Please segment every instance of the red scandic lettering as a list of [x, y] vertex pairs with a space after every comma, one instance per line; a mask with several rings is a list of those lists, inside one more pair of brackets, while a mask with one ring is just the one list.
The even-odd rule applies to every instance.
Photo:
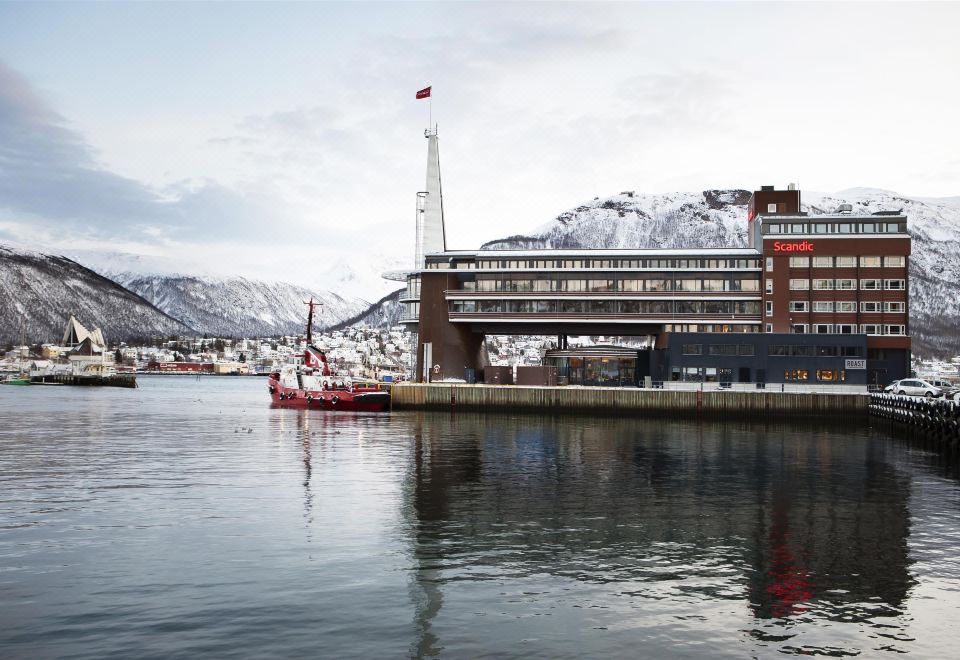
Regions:
[[814, 252], [814, 244], [808, 241], [803, 241], [799, 243], [785, 243], [778, 241], [774, 241], [774, 252]]

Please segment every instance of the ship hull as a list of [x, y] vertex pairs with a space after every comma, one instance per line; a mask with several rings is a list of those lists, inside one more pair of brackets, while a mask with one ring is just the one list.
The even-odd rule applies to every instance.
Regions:
[[270, 378], [268, 386], [273, 406], [287, 408], [372, 412], [382, 412], [388, 409], [390, 401], [389, 392], [371, 388], [355, 388], [351, 390], [307, 390], [283, 387], [277, 380]]

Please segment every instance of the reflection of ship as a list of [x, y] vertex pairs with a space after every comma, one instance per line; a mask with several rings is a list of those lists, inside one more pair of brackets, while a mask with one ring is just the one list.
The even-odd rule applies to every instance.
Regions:
[[321, 350], [312, 345], [313, 308], [318, 304], [310, 300], [306, 336], [306, 347], [300, 362], [285, 365], [280, 371], [271, 373], [268, 379], [268, 387], [273, 403], [277, 406], [316, 409], [377, 412], [386, 410], [390, 399], [389, 392], [380, 390], [378, 386], [355, 383], [348, 377], [334, 375], [331, 371], [325, 355]]

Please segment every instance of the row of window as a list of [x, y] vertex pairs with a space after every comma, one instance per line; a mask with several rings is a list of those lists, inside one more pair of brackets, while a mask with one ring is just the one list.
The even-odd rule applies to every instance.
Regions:
[[[906, 256], [859, 256], [818, 256], [814, 257], [802, 256], [790, 256], [789, 261], [790, 268], [807, 268], [811, 266], [816, 268], [827, 267], [856, 267], [859, 262], [859, 267], [906, 267]], [[768, 258], [767, 270], [772, 270], [769, 260], [773, 258]]]
[[[707, 347], [707, 354], [713, 356], [754, 356], [754, 346], [751, 344], [709, 344]], [[697, 344], [682, 344], [682, 355], [703, 355], [703, 344], [695, 343]]]
[[[824, 369], [815, 371], [817, 381], [824, 382], [841, 382], [845, 381], [845, 370], [828, 370]], [[803, 369], [784, 370], [784, 380], [788, 382], [795, 381], [810, 381], [810, 371]]]
[[759, 326], [750, 324], [695, 324], [683, 323], [681, 324], [665, 324], [664, 327], [665, 332], [691, 332], [714, 333], [754, 333], [759, 332]]
[[906, 224], [902, 222], [821, 222], [793, 222], [789, 223], [772, 223], [764, 225], [764, 234], [830, 234], [834, 233], [845, 234], [864, 233], [868, 234], [883, 233], [906, 233]]
[[855, 346], [819, 345], [800, 345], [770, 344], [767, 351], [769, 356], [782, 357], [862, 357], [861, 347]]
[[449, 302], [449, 310], [453, 313], [550, 313], [573, 314], [651, 314], [655, 315], [696, 314], [757, 315], [761, 312], [759, 301], [700, 300], [651, 300], [647, 301], [625, 300], [619, 301], [609, 300], [455, 300]]
[[[858, 334], [858, 324], [824, 324], [820, 323], [810, 324], [795, 323], [790, 325], [790, 332], [800, 334]], [[902, 324], [860, 324], [859, 329], [859, 334], [878, 335], [889, 335], [902, 336], [906, 334], [906, 326]], [[773, 333], [773, 324], [769, 323], [765, 325], [767, 333]]]
[[[857, 290], [858, 281], [854, 279], [789, 279], [790, 290], [810, 290], [812, 281], [812, 290]], [[905, 279], [860, 279], [859, 284], [859, 290], [905, 290], [906, 283]], [[772, 281], [767, 280], [767, 292], [772, 292]]]
[[[673, 259], [661, 258], [627, 259], [491, 259], [477, 258], [476, 263], [478, 269], [662, 269], [748, 269], [759, 268], [758, 258], [723, 258], [685, 258]], [[428, 264], [427, 268], [447, 268], [445, 262], [436, 264]]]
[[525, 278], [511, 277], [498, 278], [478, 277], [476, 282], [464, 282], [464, 290], [528, 292], [604, 292], [624, 291], [628, 292], [659, 291], [759, 291], [759, 279], [725, 278], [651, 278], [645, 279], [608, 277], [589, 279], [559, 278], [546, 275]]
[[[863, 301], [859, 303], [860, 313], [906, 313], [906, 303], [902, 301]], [[812, 301], [812, 312], [824, 312], [855, 313], [857, 309], [857, 303], [853, 301]], [[811, 303], [807, 301], [789, 301], [789, 312], [807, 312], [811, 310]]]

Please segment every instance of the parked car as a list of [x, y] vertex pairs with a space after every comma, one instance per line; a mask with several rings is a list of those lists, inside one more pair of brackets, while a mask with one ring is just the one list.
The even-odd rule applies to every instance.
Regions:
[[924, 396], [928, 398], [943, 397], [943, 391], [928, 381], [921, 379], [903, 379], [898, 382], [895, 390], [896, 394], [903, 395]]
[[895, 380], [882, 389], [884, 393], [895, 393], [897, 386], [901, 381], [899, 380]]
[[946, 380], [936, 379], [926, 379], [929, 383], [939, 388], [943, 391], [946, 392], [955, 388], [955, 385], [951, 382]]

